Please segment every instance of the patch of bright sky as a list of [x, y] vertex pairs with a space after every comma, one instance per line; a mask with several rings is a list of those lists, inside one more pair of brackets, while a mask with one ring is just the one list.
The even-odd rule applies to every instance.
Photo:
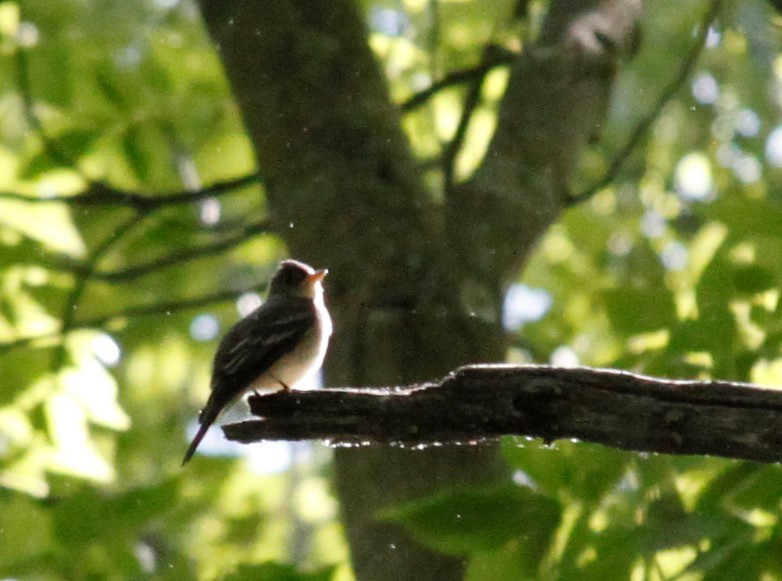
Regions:
[[719, 98], [720, 94], [719, 86], [716, 80], [710, 73], [704, 72], [700, 72], [693, 78], [691, 89], [693, 97], [701, 104], [706, 105], [711, 105], [716, 103]]
[[607, 248], [610, 253], [615, 256], [625, 256], [632, 250], [633, 244], [633, 237], [627, 232], [613, 232], [609, 238], [607, 244]]
[[114, 59], [117, 68], [121, 70], [128, 71], [138, 68], [143, 58], [143, 53], [141, 48], [137, 45], [129, 44], [115, 52]]
[[120, 362], [122, 353], [119, 345], [114, 338], [109, 335], [104, 333], [100, 333], [92, 340], [92, 349], [97, 359], [103, 364], [108, 367], [114, 367]]
[[782, 125], [779, 125], [771, 131], [766, 140], [765, 147], [765, 155], [768, 163], [775, 167], [782, 167]]
[[369, 21], [370, 27], [373, 31], [390, 36], [403, 36], [408, 28], [409, 24], [409, 20], [406, 13], [400, 10], [381, 6], [375, 6], [370, 10]]
[[750, 109], [746, 108], [739, 111], [736, 116], [735, 125], [737, 132], [744, 137], [753, 137], [757, 135], [761, 127], [761, 120], [757, 113]]
[[680, 196], [689, 200], [705, 200], [712, 195], [714, 186], [710, 161], [706, 155], [700, 152], [691, 152], [682, 157], [676, 166], [674, 179], [675, 187]]
[[[228, 440], [224, 436], [219, 426], [214, 425], [207, 432], [196, 453], [208, 456], [229, 457], [245, 457], [255, 472], [263, 474], [274, 474], [282, 472], [290, 468], [295, 459], [300, 458], [296, 447], [309, 446], [307, 443], [267, 441], [250, 444], [242, 444]], [[221, 424], [232, 423], [248, 419], [249, 409], [244, 397], [224, 413], [220, 419]], [[322, 376], [319, 372], [309, 376], [294, 387], [299, 390], [310, 390], [322, 387]], [[195, 417], [186, 428], [186, 436], [189, 442], [195, 435], [199, 425]]]
[[40, 33], [38, 28], [33, 22], [24, 21], [19, 24], [16, 33], [16, 41], [19, 46], [23, 48], [31, 48], [37, 45], [40, 39]]
[[560, 346], [553, 351], [550, 358], [550, 364], [559, 367], [575, 367], [581, 364], [576, 352], [570, 346]]
[[179, 4], [179, 0], [153, 0], [154, 7], [162, 10], [166, 10], [174, 8], [175, 6]]
[[552, 304], [552, 299], [548, 292], [542, 289], [529, 287], [523, 284], [514, 284], [509, 289], [505, 296], [503, 308], [503, 326], [509, 330], [516, 330], [525, 323], [537, 321], [547, 313]]
[[202, 224], [211, 226], [216, 224], [220, 221], [221, 215], [221, 206], [219, 201], [214, 198], [209, 198], [202, 201], [199, 208], [199, 218]]
[[715, 157], [718, 164], [723, 167], [730, 168], [739, 160], [742, 155], [742, 150], [735, 142], [727, 142], [720, 145], [716, 152]]
[[220, 326], [218, 321], [214, 315], [207, 313], [196, 315], [191, 322], [189, 330], [192, 338], [200, 342], [212, 341], [218, 334], [220, 330]]
[[719, 45], [722, 38], [722, 34], [714, 28], [710, 27], [707, 32], [705, 44], [706, 48], [713, 48]]
[[641, 229], [647, 238], [659, 238], [665, 231], [666, 225], [666, 221], [661, 214], [653, 210], [647, 210], [641, 218]]
[[739, 157], [732, 166], [734, 173], [741, 182], [746, 184], [758, 182], [762, 176], [762, 165], [758, 159], [752, 155], [747, 154]]
[[249, 292], [241, 295], [237, 300], [236, 307], [238, 314], [242, 317], [246, 316], [262, 304], [262, 299], [259, 294], [253, 292]]
[[683, 271], [686, 267], [688, 263], [688, 252], [686, 247], [679, 242], [671, 242], [665, 246], [661, 253], [661, 260], [665, 268], [670, 271]]
[[[261, 474], [277, 474], [288, 470], [293, 463], [294, 455], [294, 446], [301, 446], [301, 443], [282, 441], [265, 441], [249, 444], [243, 444], [226, 439], [219, 426], [211, 426], [198, 449], [197, 454], [214, 457], [245, 458], [254, 472]], [[194, 419], [186, 429], [188, 441], [194, 437], [198, 429], [198, 422]], [[226, 422], [234, 421], [227, 417]]]

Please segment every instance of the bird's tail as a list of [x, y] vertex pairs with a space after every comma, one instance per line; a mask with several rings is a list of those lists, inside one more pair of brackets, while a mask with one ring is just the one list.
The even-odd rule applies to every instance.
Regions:
[[213, 424], [220, 412], [220, 407], [215, 405], [210, 396], [210, 401], [208, 401], [206, 406], [202, 412], [199, 419], [200, 425], [199, 429], [192, 441], [186, 453], [182, 462], [182, 467], [191, 459], [200, 443], [211, 425]]

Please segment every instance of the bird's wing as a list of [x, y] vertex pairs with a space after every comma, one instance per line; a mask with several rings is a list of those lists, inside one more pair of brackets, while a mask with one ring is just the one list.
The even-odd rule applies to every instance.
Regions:
[[183, 460], [183, 465], [189, 461], [211, 424], [216, 420], [222, 409], [237, 397], [256, 379], [267, 370], [281, 357], [292, 350], [303, 338], [306, 333], [314, 329], [316, 322], [316, 310], [311, 299], [286, 296], [283, 301], [278, 297], [273, 297], [234, 326], [221, 341], [213, 365], [212, 391], [206, 405], [199, 416], [200, 427]]
[[284, 301], [271, 299], [233, 327], [224, 337], [214, 362], [213, 377], [215, 383], [226, 380], [235, 382], [241, 390], [271, 367], [280, 357], [293, 349], [302, 339], [305, 334], [314, 328], [316, 315], [315, 308], [310, 299], [295, 297], [286, 297]]

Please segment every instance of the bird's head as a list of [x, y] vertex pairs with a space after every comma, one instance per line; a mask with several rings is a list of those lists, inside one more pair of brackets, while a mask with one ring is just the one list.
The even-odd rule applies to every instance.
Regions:
[[327, 269], [316, 270], [304, 263], [289, 259], [281, 262], [270, 283], [269, 296], [285, 294], [310, 298], [315, 298], [317, 294], [322, 293], [322, 287], [321, 282], [328, 272]]

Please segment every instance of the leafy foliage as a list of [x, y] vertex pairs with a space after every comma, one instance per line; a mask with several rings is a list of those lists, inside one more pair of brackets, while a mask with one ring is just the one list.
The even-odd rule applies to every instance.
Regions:
[[[319, 448], [285, 450], [288, 470], [270, 471], [271, 454], [239, 462], [216, 453], [177, 473], [187, 429], [206, 394], [210, 359], [218, 336], [263, 289], [266, 277], [285, 249], [265, 228], [265, 189], [256, 183], [185, 203], [157, 207], [76, 202], [93, 194], [120, 201], [129, 192], [153, 198], [255, 173], [255, 160], [215, 52], [191, 2], [118, 3], [27, 0], [0, 3], [0, 241], [0, 564], [0, 576], [20, 578], [182, 578], [349, 579], [346, 549], [325, 475], [328, 455]], [[647, 140], [633, 150], [616, 179], [570, 211], [547, 233], [518, 283], [545, 290], [552, 306], [516, 330], [511, 359], [610, 366], [672, 377], [716, 377], [779, 385], [782, 372], [782, 170], [782, 130], [778, 123], [779, 27], [761, 0], [742, 0], [721, 10], [690, 77], [658, 114]], [[468, 559], [468, 579], [674, 577], [724, 579], [780, 577], [780, 468], [706, 458], [645, 457], [580, 443], [560, 442], [551, 447], [509, 438], [502, 447], [516, 485], [449, 491], [377, 515], [409, 530], [419, 542]], [[546, 2], [433, 2], [365, 2], [373, 47], [387, 75], [392, 98], [401, 104], [438, 79], [481, 62], [487, 42], [517, 52], [535, 38]], [[585, 191], [602, 178], [633, 128], [647, 113], [693, 43], [693, 33], [709, 3], [667, 0], [648, 4], [640, 53], [620, 71], [609, 124], [583, 158], [572, 191]], [[436, 198], [444, 177], [438, 160], [459, 124], [464, 96], [479, 75], [446, 87], [405, 112], [404, 125]], [[498, 65], [481, 80], [480, 95], [455, 162], [457, 178], [468, 176], [484, 152], [508, 74]]]

